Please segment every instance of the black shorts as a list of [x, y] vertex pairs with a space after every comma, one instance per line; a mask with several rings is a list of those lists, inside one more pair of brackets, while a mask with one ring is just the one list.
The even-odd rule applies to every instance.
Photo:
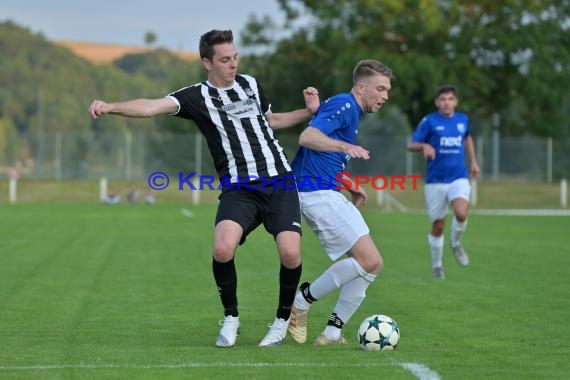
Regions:
[[272, 187], [251, 189], [236, 189], [223, 191], [219, 197], [220, 201], [216, 216], [215, 225], [224, 220], [233, 220], [243, 228], [244, 233], [240, 241], [240, 245], [244, 243], [248, 234], [254, 230], [262, 223], [267, 231], [275, 237], [282, 231], [294, 231], [301, 234], [301, 217], [300, 206], [297, 189], [287, 189], [278, 187]]

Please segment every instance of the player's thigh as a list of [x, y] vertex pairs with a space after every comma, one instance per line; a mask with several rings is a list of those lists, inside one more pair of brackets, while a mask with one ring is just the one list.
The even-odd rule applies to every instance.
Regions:
[[469, 202], [470, 198], [471, 191], [471, 187], [468, 180], [464, 178], [458, 179], [450, 183], [447, 195], [449, 202], [459, 198], [463, 199]]
[[433, 222], [437, 220], [443, 219], [446, 217], [448, 210], [448, 204], [449, 202], [447, 197], [449, 186], [449, 184], [439, 184], [426, 184], [424, 188], [424, 193], [427, 212], [430, 220]]
[[335, 260], [347, 252], [355, 245], [359, 238], [369, 234], [369, 230], [367, 225], [358, 209], [339, 192], [330, 190], [300, 193], [301, 207], [302, 213], [311, 229], [316, 233], [324, 248], [331, 260]]
[[259, 202], [255, 195], [255, 190], [226, 190], [219, 197], [219, 203], [215, 223], [216, 227], [221, 222], [227, 220], [233, 221], [241, 226], [243, 233], [240, 238], [239, 244], [243, 244], [248, 234], [253, 231], [256, 227], [260, 225], [261, 221], [258, 204]]
[[274, 189], [269, 189], [263, 190], [264, 199], [264, 203], [261, 208], [261, 217], [266, 230], [273, 235], [276, 241], [278, 251], [282, 264], [290, 268], [298, 266], [301, 261], [300, 236], [301, 238], [301, 217], [299, 200], [296, 188], [288, 189], [279, 187]]
[[264, 225], [267, 231], [276, 237], [280, 233], [284, 231], [292, 231], [301, 234], [301, 216], [299, 199], [298, 194], [296, 189], [291, 189], [277, 188], [264, 190], [264, 203], [261, 207], [261, 217]]
[[448, 198], [452, 205], [454, 213], [456, 216], [462, 219], [466, 218], [468, 212], [471, 189], [468, 179], [459, 179], [452, 182], [448, 191]]

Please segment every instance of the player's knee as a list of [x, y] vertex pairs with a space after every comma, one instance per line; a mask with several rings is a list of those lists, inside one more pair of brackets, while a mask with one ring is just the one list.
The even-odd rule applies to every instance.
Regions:
[[444, 232], [444, 228], [442, 227], [433, 227], [431, 231], [431, 235], [435, 236], [433, 237], [438, 237], [442, 236]]
[[383, 268], [383, 260], [381, 256], [378, 252], [374, 253], [376, 254], [370, 255], [363, 260], [357, 260], [362, 268], [363, 269], [368, 273], [375, 274], [379, 273]]
[[455, 213], [455, 217], [458, 222], [463, 223], [467, 218], [467, 210], [462, 210]]
[[221, 262], [227, 262], [231, 260], [233, 258], [235, 249], [231, 244], [219, 243], [217, 243], [214, 248], [214, 257], [216, 261]]
[[378, 274], [383, 268], [384, 262], [383, 264], [383, 259], [379, 253], [378, 253], [371, 263], [371, 270], [367, 271], [370, 273], [374, 274]]
[[436, 237], [443, 235], [445, 226], [445, 221], [443, 220], [437, 220], [433, 222], [432, 227], [431, 234]]
[[280, 253], [280, 258], [283, 265], [289, 268], [294, 268], [298, 266], [301, 262], [301, 257], [299, 249], [293, 248], [288, 248], [284, 249], [282, 248], [279, 253]]

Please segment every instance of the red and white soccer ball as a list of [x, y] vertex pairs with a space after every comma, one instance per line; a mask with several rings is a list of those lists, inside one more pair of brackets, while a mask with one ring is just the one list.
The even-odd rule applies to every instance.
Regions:
[[358, 333], [359, 342], [363, 350], [368, 351], [392, 350], [397, 347], [400, 339], [400, 331], [398, 325], [394, 319], [388, 316], [380, 314], [372, 315], [364, 319], [359, 328]]

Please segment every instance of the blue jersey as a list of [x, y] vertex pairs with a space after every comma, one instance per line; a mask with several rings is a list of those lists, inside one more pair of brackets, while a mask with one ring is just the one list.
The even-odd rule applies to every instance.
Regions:
[[[297, 180], [299, 192], [308, 192], [327, 189], [339, 191], [338, 186], [343, 186], [336, 177], [344, 170], [350, 156], [341, 152], [323, 152], [304, 147], [300, 147], [296, 154], [291, 166]], [[352, 144], [356, 144], [359, 123], [363, 113], [352, 93], [344, 93], [333, 96], [321, 104], [316, 114], [309, 124], [310, 126], [318, 129], [330, 138]]]
[[456, 112], [449, 117], [436, 112], [424, 117], [420, 122], [416, 130], [411, 138], [411, 142], [423, 143], [427, 143], [433, 147], [435, 151], [435, 159], [428, 161], [426, 183], [450, 183], [457, 179], [464, 178], [468, 178], [468, 172], [465, 163], [465, 150], [464, 146], [465, 140], [469, 135], [469, 119], [467, 115], [463, 113]]

